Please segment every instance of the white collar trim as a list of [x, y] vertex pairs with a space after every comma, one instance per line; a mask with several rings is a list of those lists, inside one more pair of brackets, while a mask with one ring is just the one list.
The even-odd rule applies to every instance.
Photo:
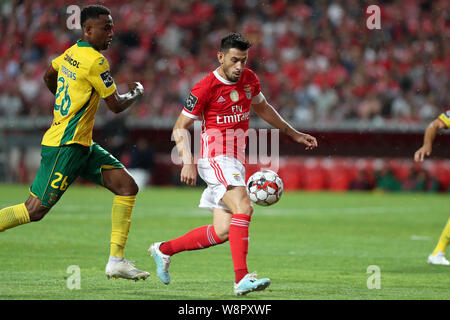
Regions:
[[225, 84], [230, 85], [236, 84], [238, 82], [232, 82], [228, 80], [223, 78], [218, 72], [218, 67], [213, 73], [218, 80]]

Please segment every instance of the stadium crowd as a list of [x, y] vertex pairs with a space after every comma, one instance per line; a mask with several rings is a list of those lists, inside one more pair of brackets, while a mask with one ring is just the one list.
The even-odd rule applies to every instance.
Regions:
[[[134, 118], [144, 120], [156, 117], [172, 119], [177, 116], [190, 88], [217, 65], [216, 54], [220, 37], [231, 31], [242, 32], [252, 43], [248, 66], [256, 71], [261, 81], [263, 92], [284, 117], [292, 121], [321, 122], [329, 123], [357, 120], [425, 123], [450, 106], [449, 80], [450, 50], [448, 39], [450, 30], [448, 0], [429, 1], [421, 0], [389, 1], [377, 1], [381, 9], [381, 30], [366, 29], [366, 3], [356, 0], [327, 1], [251, 0], [220, 1], [174, 0], [99, 1], [111, 9], [115, 27], [115, 40], [111, 48], [103, 54], [109, 59], [113, 75], [121, 92], [126, 91], [126, 82], [141, 81], [146, 89], [146, 95], [126, 114]], [[42, 77], [51, 60], [80, 38], [80, 30], [69, 30], [66, 23], [69, 16], [66, 10], [71, 1], [25, 1], [13, 0], [0, 2], [0, 117], [16, 118], [22, 116], [50, 116], [54, 98], [45, 87]], [[111, 115], [101, 106], [98, 116], [107, 119]]]

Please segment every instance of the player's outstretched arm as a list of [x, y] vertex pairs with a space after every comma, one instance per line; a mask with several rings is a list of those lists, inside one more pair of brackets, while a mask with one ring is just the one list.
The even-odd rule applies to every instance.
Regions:
[[109, 109], [115, 113], [119, 113], [125, 110], [131, 106], [139, 97], [143, 95], [144, 89], [141, 83], [137, 82], [133, 82], [128, 84], [129, 92], [122, 94], [118, 94], [117, 92], [111, 97], [105, 100], [107, 105]]
[[195, 186], [196, 184], [197, 172], [194, 161], [191, 151], [188, 129], [192, 124], [195, 120], [186, 116], [181, 113], [176, 122], [173, 128], [173, 135], [177, 148], [180, 158], [182, 159], [183, 165], [181, 172], [180, 181], [188, 185]]
[[44, 77], [43, 78], [46, 85], [50, 92], [51, 92], [55, 95], [56, 94], [57, 86], [57, 78], [58, 72], [54, 70], [52, 66], [50, 66], [44, 75]]
[[258, 115], [264, 120], [272, 126], [278, 129], [284, 133], [290, 136], [295, 142], [300, 143], [306, 145], [306, 150], [310, 150], [315, 148], [318, 146], [316, 138], [308, 134], [300, 132], [295, 129], [281, 117], [281, 116], [265, 99], [260, 103], [252, 105], [254, 111]]
[[444, 124], [441, 120], [437, 119], [436, 119], [430, 123], [427, 128], [424, 135], [424, 141], [422, 146], [415, 152], [414, 156], [414, 160], [419, 162], [423, 162], [425, 156], [429, 156], [431, 154], [432, 150], [432, 145], [434, 141], [438, 131], [445, 128]]

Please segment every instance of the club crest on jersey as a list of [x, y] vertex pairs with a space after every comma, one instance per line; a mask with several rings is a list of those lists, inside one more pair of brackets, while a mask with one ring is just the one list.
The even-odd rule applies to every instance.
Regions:
[[230, 98], [233, 102], [237, 102], [239, 99], [239, 94], [236, 90], [232, 90], [230, 93]]
[[252, 90], [251, 86], [247, 85], [244, 88], [245, 94], [247, 99], [249, 100], [253, 97], [252, 96], [251, 90]]
[[57, 194], [53, 193], [49, 193], [49, 196], [48, 203], [52, 205], [56, 203], [55, 202], [57, 201]]

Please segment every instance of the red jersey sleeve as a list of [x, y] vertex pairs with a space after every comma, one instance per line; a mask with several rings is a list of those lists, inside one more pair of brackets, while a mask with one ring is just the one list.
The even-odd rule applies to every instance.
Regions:
[[252, 72], [253, 74], [255, 83], [253, 96], [258, 96], [261, 92], [261, 88], [259, 79], [256, 74]]
[[252, 100], [252, 104], [259, 103], [263, 101], [264, 97], [261, 91], [260, 81], [256, 74], [251, 70], [250, 69], [246, 69], [249, 71], [249, 83], [253, 84], [252, 85], [253, 90], [252, 95], [253, 99]]
[[208, 82], [204, 79], [199, 82], [193, 87], [188, 96], [185, 102], [184, 108], [182, 112], [185, 115], [191, 118], [196, 119], [198, 118], [209, 101], [209, 97], [210, 91]]

